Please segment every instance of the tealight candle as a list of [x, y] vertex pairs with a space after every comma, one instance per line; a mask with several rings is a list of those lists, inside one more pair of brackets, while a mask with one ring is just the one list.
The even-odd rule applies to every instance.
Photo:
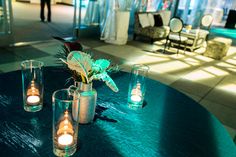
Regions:
[[141, 100], [141, 96], [137, 95], [132, 95], [131, 98], [132, 101], [136, 102], [140, 102]]
[[73, 142], [73, 135], [74, 133], [72, 125], [69, 119], [68, 111], [65, 111], [64, 117], [62, 121], [59, 124], [59, 128], [57, 132], [58, 138], [58, 143], [63, 146], [67, 146], [72, 144]]
[[141, 85], [140, 83], [137, 83], [136, 88], [132, 89], [131, 94], [131, 100], [135, 102], [140, 102], [142, 100]]
[[32, 105], [38, 105], [36, 104], [40, 103], [40, 97], [39, 90], [34, 81], [31, 81], [31, 82], [27, 90], [27, 94], [26, 99], [27, 104]]
[[58, 137], [58, 143], [65, 146], [68, 145], [70, 145], [73, 141], [73, 136], [69, 134], [66, 134], [66, 133]]
[[35, 95], [32, 96], [28, 96], [27, 99], [27, 103], [30, 104], [36, 104], [40, 102], [40, 97], [38, 96], [33, 96]]

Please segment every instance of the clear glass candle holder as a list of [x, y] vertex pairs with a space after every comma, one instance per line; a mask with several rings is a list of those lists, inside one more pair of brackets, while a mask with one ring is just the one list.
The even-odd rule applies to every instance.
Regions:
[[35, 112], [40, 111], [43, 107], [43, 64], [44, 66], [43, 62], [34, 60], [26, 60], [22, 62], [21, 61], [22, 79], [23, 99], [23, 106], [25, 111], [31, 112]]
[[128, 104], [130, 108], [134, 108], [134, 109], [138, 108], [142, 108], [146, 90], [146, 78], [148, 73], [149, 67], [146, 65], [137, 64], [133, 65], [130, 76], [129, 88], [128, 93]]
[[78, 128], [79, 118], [78, 114], [79, 108], [79, 93], [77, 90], [65, 89], [61, 89], [63, 90], [58, 90], [53, 93], [52, 100], [53, 106], [52, 104], [53, 110], [53, 151], [56, 156], [70, 156], [74, 154], [76, 152], [77, 148]]

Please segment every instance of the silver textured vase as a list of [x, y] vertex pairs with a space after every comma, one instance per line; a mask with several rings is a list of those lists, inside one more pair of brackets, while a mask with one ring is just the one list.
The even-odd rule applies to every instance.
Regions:
[[97, 94], [96, 90], [92, 88], [92, 83], [87, 84], [79, 82], [75, 82], [75, 86], [79, 88], [80, 94], [80, 101], [79, 118], [79, 122], [80, 124], [84, 124], [91, 123], [93, 120], [95, 115], [95, 111], [97, 98]]

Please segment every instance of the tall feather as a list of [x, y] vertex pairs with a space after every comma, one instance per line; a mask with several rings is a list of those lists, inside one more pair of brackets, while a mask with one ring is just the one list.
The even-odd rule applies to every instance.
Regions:
[[81, 75], [83, 75], [86, 79], [87, 84], [89, 81], [88, 74], [89, 76], [89, 71], [91, 71], [92, 67], [93, 59], [92, 61], [91, 56], [83, 52], [79, 51], [72, 51], [72, 53], [71, 51], [67, 57], [67, 61], [68, 67], [72, 70], [74, 70]]
[[116, 85], [115, 83], [107, 73], [106, 71], [103, 72], [92, 76], [94, 77], [91, 79], [100, 80], [101, 80], [105, 82], [107, 86], [115, 92], [118, 92], [119, 90]]

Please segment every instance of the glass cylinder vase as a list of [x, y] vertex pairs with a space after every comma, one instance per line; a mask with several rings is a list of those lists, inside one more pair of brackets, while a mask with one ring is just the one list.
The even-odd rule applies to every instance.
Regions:
[[[77, 90], [63, 89], [62, 90], [58, 90], [53, 93], [52, 100], [53, 106], [52, 104], [53, 110], [53, 151], [56, 156], [69, 156], [73, 155], [76, 151], [77, 149], [78, 127], [78, 113], [74, 112], [75, 108], [77, 111], [79, 107], [79, 93]], [[76, 106], [77, 108], [74, 107]]]
[[40, 111], [43, 107], [43, 69], [42, 71], [43, 66], [43, 62], [34, 60], [26, 60], [22, 62], [21, 61], [22, 79], [23, 98], [23, 102], [24, 110], [30, 112], [35, 112]]
[[94, 118], [95, 114], [96, 105], [97, 99], [97, 94], [96, 90], [92, 88], [92, 83], [87, 84], [80, 82], [75, 82], [74, 85], [79, 89], [80, 93], [80, 102], [79, 119], [79, 123], [82, 124], [87, 124], [92, 122]]
[[146, 91], [146, 78], [148, 73], [149, 67], [146, 65], [137, 64], [133, 65], [130, 76], [129, 88], [128, 95], [128, 103], [129, 107], [134, 109], [141, 108], [143, 107], [143, 103]]

